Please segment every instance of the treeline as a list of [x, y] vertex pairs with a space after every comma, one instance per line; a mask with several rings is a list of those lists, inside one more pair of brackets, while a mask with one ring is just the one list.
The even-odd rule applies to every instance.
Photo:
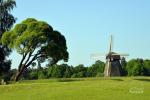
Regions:
[[75, 78], [90, 77], [103, 76], [103, 73], [105, 64], [101, 61], [95, 61], [97, 62], [90, 67], [86, 67], [82, 64], [79, 65], [75, 67], [71, 66], [70, 66], [66, 64], [57, 65], [49, 66], [45, 68], [31, 69], [31, 68], [26, 70], [25, 74], [24, 72], [23, 74], [23, 78], [26, 79], [39, 79], [54, 78]]
[[[101, 61], [97, 60], [94, 64], [89, 67], [87, 67], [82, 64], [79, 65], [74, 67], [75, 66], [70, 66], [66, 64], [56, 65], [58, 64], [52, 65], [54, 66], [38, 67], [34, 68], [35, 65], [31, 66], [28, 68], [26, 68], [22, 74], [21, 79], [24, 80], [28, 80], [41, 79], [58, 78], [74, 78], [91, 77], [98, 77], [103, 76], [103, 74], [105, 63]], [[17, 71], [17, 69], [11, 69], [7, 74], [3, 75], [3, 79], [8, 80], [6, 81], [13, 79], [14, 76]]]
[[133, 59], [127, 62], [128, 63], [123, 66], [126, 74], [124, 75], [131, 76], [150, 76], [150, 60], [148, 59], [145, 60], [141, 59], [137, 58], [139, 59]]
[[[40, 67], [34, 68], [35, 66], [34, 64], [30, 67], [26, 69], [25, 70], [22, 75], [21, 78], [23, 80], [30, 80], [41, 79], [58, 78], [74, 78], [91, 77], [101, 77], [105, 76], [103, 74], [105, 66], [105, 63], [99, 60], [92, 65], [88, 67], [87, 67], [82, 64], [81, 64], [77, 66], [70, 66], [66, 64], [62, 64], [58, 65], [56, 64], [52, 66]], [[126, 61], [125, 59], [122, 59], [121, 62], [123, 69], [123, 76], [150, 76], [150, 60], [137, 59], [133, 59], [127, 62]], [[8, 74], [3, 75], [3, 79], [8, 80], [13, 79], [13, 75], [18, 71], [15, 69], [11, 69]]]
[[[48, 66], [43, 68], [42, 67], [38, 68], [31, 68], [26, 69], [22, 76], [22, 79], [31, 79], [29, 80], [35, 79], [39, 79], [56, 78], [74, 78], [91, 77], [102, 77], [104, 76], [103, 71], [104, 73], [105, 63], [99, 60], [92, 65], [87, 67], [82, 64], [81, 64], [77, 66], [70, 66], [66, 64], [56, 65], [56, 64], [52, 66]], [[150, 76], [150, 60], [145, 60], [141, 59], [137, 58], [139, 59], [133, 59], [127, 62], [125, 59], [122, 59], [121, 62], [123, 69], [123, 76]]]

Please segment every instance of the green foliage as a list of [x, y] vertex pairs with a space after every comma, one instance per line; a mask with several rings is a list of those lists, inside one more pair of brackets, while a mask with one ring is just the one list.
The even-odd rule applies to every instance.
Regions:
[[[37, 61], [41, 63], [44, 62], [47, 58], [49, 61], [49, 65], [51, 65], [55, 64], [60, 60], [68, 61], [68, 55], [65, 37], [59, 32], [54, 30], [53, 29], [49, 24], [43, 21], [37, 21], [37, 20], [33, 18], [29, 18], [25, 20], [21, 22], [23, 23], [18, 24], [10, 31], [5, 32], [3, 36], [2, 37], [2, 43], [4, 46], [8, 46], [9, 48], [14, 49], [21, 55], [22, 55], [22, 59], [18, 67], [18, 73], [16, 74], [15, 81], [17, 81], [24, 70], [26, 68], [30, 66], [34, 61], [39, 60]], [[42, 75], [41, 73], [40, 76]]]
[[[75, 67], [67, 65], [68, 64], [63, 64], [57, 65], [57, 64], [50, 66], [48, 66], [44, 68], [37, 68], [29, 67], [28, 69], [24, 70], [22, 77], [22, 80], [30, 80], [41, 79], [58, 78], [75, 78], [92, 77], [103, 77], [104, 75], [103, 73], [105, 64], [101, 61], [96, 61], [92, 66], [88, 67], [83, 67], [85, 66], [81, 64]], [[134, 59], [133, 59], [129, 61], [125, 67], [124, 65], [124, 68], [127, 73], [126, 75], [131, 76], [142, 76], [144, 75], [149, 76], [150, 74], [150, 60]], [[15, 72], [13, 69], [9, 75], [4, 76], [8, 79], [10, 79], [11, 78], [13, 74], [11, 74], [11, 73], [15, 73]], [[35, 65], [34, 62], [33, 65]]]
[[[5, 73], [8, 72], [11, 66], [11, 62], [6, 59], [6, 55], [7, 57], [10, 53], [12, 51], [8, 48], [6, 47], [8, 46], [2, 46], [1, 40], [1, 36], [2, 37], [4, 32], [7, 31], [9, 31], [15, 22], [16, 19], [15, 19], [11, 13], [10, 13], [12, 9], [16, 6], [16, 2], [13, 0], [0, 0], [0, 77], [2, 77], [5, 79], [3, 80], [8, 80], [8, 77], [7, 79], [4, 77], [8, 76], [10, 76]], [[6, 74], [1, 74], [4, 73]], [[5, 67], [7, 68], [4, 68]]]
[[146, 59], [148, 60], [144, 60], [144, 65], [145, 75], [150, 76], [150, 60]]
[[76, 74], [76, 78], [81, 78], [86, 77], [86, 75], [84, 71], [82, 71], [77, 73]]
[[63, 77], [64, 69], [63, 67], [59, 66], [55, 66], [52, 72], [52, 77], [61, 78]]
[[5, 58], [5, 55], [3, 50], [4, 49], [0, 48], [0, 59], [1, 63]]
[[102, 73], [98, 72], [96, 75], [96, 77], [103, 77], [104, 75], [104, 73]]
[[36, 65], [36, 64], [34, 61], [31, 65], [33, 69]]
[[72, 66], [67, 66], [69, 65], [65, 64], [65, 71], [63, 77], [66, 78], [71, 78], [72, 75], [74, 70]]
[[127, 63], [126, 59], [124, 57], [121, 59], [122, 71], [122, 76], [126, 76], [128, 74], [126, 69]]
[[141, 59], [134, 59], [130, 60], [127, 64], [126, 69], [128, 73], [128, 76], [137, 76], [144, 75], [144, 67], [143, 60]]
[[52, 77], [52, 74], [54, 69], [56, 65], [52, 65], [54, 66], [48, 66], [47, 71], [47, 77], [50, 77], [48, 78]]
[[5, 62], [6, 63], [0, 62], [0, 67], [1, 65], [0, 70], [0, 74], [5, 73], [7, 73], [9, 71], [11, 63], [10, 59], [9, 61]]
[[70, 78], [72, 76], [74, 69], [73, 67], [66, 64], [60, 64], [62, 65], [57, 65], [49, 66], [47, 69], [47, 74], [49, 78], [51, 77], [60, 78], [64, 78], [62, 77], [66, 78]]
[[38, 72], [36, 70], [32, 70], [29, 74], [29, 79], [32, 80], [38, 79]]
[[87, 73], [88, 71], [88, 76], [94, 77], [97, 76], [103, 76], [103, 74], [102, 74], [104, 71], [105, 63], [99, 60], [94, 63], [96, 64], [94, 64], [90, 67], [88, 68]]
[[0, 39], [1, 37], [4, 32], [9, 30], [15, 22], [15, 18], [13, 16], [10, 12], [16, 5], [16, 2], [13, 0], [0, 0]]
[[38, 79], [46, 79], [47, 77], [47, 73], [45, 69], [40, 69], [42, 70], [38, 70]]
[[53, 58], [53, 60], [57, 61], [62, 59], [66, 61], [68, 60], [68, 54], [67, 50], [65, 37], [59, 33], [59, 32], [52, 29], [52, 27], [45, 22], [41, 21], [38, 21], [32, 18], [28, 18], [21, 23], [16, 25], [14, 29], [10, 31], [6, 32], [5, 33], [3, 37], [2, 36], [2, 41], [3, 45], [6, 45], [10, 47], [11, 48], [16, 49], [18, 53], [22, 55], [28, 53], [33, 53], [35, 50], [36, 48], [37, 52], [36, 54], [39, 54], [35, 57], [40, 58], [45, 58], [45, 59], [49, 57]]
[[0, 75], [1, 79], [5, 79], [3, 80], [8, 81], [10, 79], [9, 74], [10, 69], [11, 65], [10, 67], [11, 63], [11, 61], [9, 59], [8, 61], [2, 62], [0, 62]]
[[75, 76], [81, 78], [82, 77], [86, 77], [87, 75], [86, 76], [87, 72], [87, 68], [83, 66], [85, 65], [81, 64], [77, 66], [74, 68], [74, 74], [76, 74], [71, 77]]

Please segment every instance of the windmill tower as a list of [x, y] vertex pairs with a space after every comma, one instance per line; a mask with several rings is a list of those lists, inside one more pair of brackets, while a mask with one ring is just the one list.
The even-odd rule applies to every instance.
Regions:
[[110, 45], [108, 54], [106, 54], [106, 63], [104, 72], [104, 76], [108, 77], [113, 76], [121, 76], [122, 74], [122, 67], [120, 62], [121, 58], [121, 57], [126, 56], [128, 56], [128, 54], [120, 54], [113, 52], [112, 51], [112, 36], [111, 34]]

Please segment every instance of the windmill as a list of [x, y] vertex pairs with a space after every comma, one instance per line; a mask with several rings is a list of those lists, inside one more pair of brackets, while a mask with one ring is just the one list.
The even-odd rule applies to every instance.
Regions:
[[113, 76], [121, 76], [122, 74], [122, 70], [123, 72], [122, 67], [122, 66], [120, 62], [122, 56], [123, 57], [128, 56], [128, 54], [121, 54], [113, 52], [112, 51], [112, 36], [111, 34], [110, 45], [108, 54], [106, 54], [106, 63], [104, 72], [104, 76], [108, 77]]

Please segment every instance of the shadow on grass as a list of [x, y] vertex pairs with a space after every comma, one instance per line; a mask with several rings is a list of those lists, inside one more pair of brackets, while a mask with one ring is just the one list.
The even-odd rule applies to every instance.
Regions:
[[110, 80], [119, 81], [124, 81], [121, 79], [112, 79]]
[[70, 82], [79, 81], [83, 81], [79, 79], [59, 79], [56, 81], [61, 82]]
[[141, 81], [150, 82], [150, 79], [132, 79], [135, 80]]

